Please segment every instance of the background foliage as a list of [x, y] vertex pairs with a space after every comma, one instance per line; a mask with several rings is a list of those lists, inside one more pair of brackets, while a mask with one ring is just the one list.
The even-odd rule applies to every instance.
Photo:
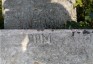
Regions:
[[74, 5], [77, 9], [77, 22], [72, 22], [74, 21], [67, 22], [67, 23], [64, 28], [71, 29], [93, 29], [93, 0], [77, 0], [75, 4]]
[[4, 27], [4, 20], [2, 14], [2, 0], [0, 0], [0, 29], [3, 29]]

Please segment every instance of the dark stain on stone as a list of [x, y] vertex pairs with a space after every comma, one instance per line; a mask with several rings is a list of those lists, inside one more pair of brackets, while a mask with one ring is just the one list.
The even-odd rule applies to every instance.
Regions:
[[92, 32], [93, 34], [93, 31]]
[[76, 33], [80, 34], [80, 32], [78, 32]]
[[44, 31], [44, 28], [38, 28], [37, 31]]
[[72, 36], [74, 36], [75, 32], [72, 32]]
[[48, 61], [51, 61], [49, 58]]
[[90, 32], [86, 30], [85, 31], [84, 29], [83, 34], [90, 34]]
[[51, 30], [54, 31], [54, 29]]

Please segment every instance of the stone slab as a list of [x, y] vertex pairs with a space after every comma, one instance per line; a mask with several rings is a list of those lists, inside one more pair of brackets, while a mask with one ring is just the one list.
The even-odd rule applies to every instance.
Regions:
[[3, 2], [3, 7], [4, 13], [3, 11], [4, 17], [4, 25], [5, 29], [28, 29], [33, 28], [31, 29], [42, 28], [60, 28], [63, 26], [61, 25], [67, 22], [65, 21], [69, 21], [72, 20], [76, 21], [76, 9], [74, 8], [74, 4], [76, 0], [2, 0]]
[[93, 30], [46, 30], [42, 31], [32, 30], [0, 30], [0, 59], [1, 57], [0, 62], [0, 64], [93, 64]]
[[1, 64], [1, 30], [0, 32], [0, 64]]

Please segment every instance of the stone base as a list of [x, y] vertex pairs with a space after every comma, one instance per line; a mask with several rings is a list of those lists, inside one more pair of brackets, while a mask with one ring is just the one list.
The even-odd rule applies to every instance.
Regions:
[[0, 30], [0, 64], [93, 64], [93, 30], [46, 30], [42, 31], [32, 30]]

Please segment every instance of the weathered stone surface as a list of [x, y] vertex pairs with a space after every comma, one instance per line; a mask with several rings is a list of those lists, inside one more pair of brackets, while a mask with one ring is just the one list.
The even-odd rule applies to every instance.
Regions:
[[0, 64], [1, 64], [1, 30], [0, 32]]
[[4, 27], [8, 29], [16, 28], [18, 29], [23, 28], [27, 28], [25, 29], [30, 28], [60, 28], [62, 27], [62, 23], [63, 25], [66, 21], [75, 20], [76, 20], [76, 10], [77, 9], [73, 8], [73, 4], [75, 3], [75, 0], [3, 0], [4, 14]]
[[1, 51], [0, 52], [2, 61], [1, 61], [2, 63], [0, 64], [93, 64], [93, 30], [89, 30], [85, 31], [81, 30], [53, 30], [55, 31], [47, 30], [42, 31], [30, 30], [2, 30], [0, 34], [0, 40], [1, 38], [0, 44], [1, 42], [1, 49], [0, 47]]

